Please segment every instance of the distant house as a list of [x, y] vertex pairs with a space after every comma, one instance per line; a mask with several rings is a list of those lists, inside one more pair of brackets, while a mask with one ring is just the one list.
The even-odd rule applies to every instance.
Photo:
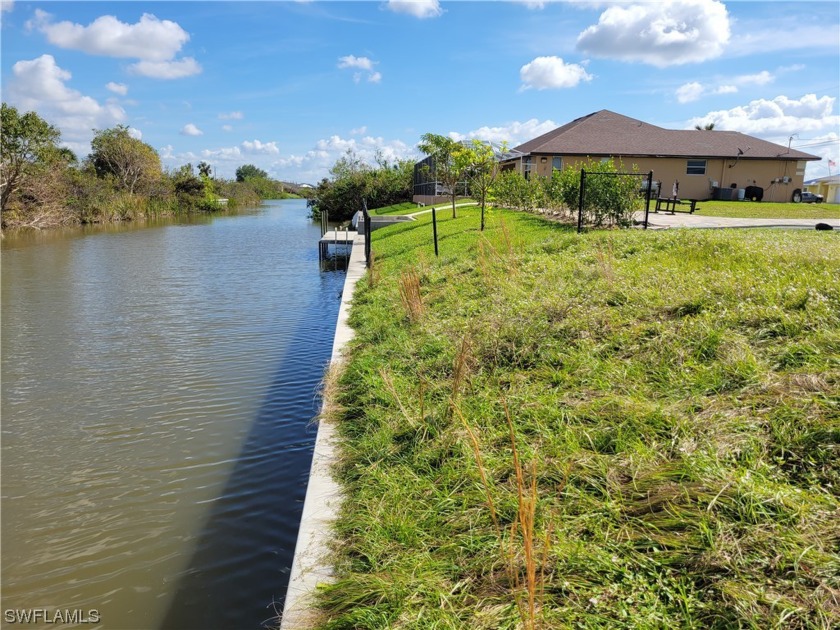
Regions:
[[516, 169], [527, 178], [534, 176], [549, 177], [553, 170], [574, 167], [590, 158], [620, 160], [626, 170], [637, 168], [639, 172], [654, 171], [654, 179], [661, 184], [662, 196], [668, 196], [678, 182], [678, 196], [685, 199], [737, 199], [749, 185], [763, 188], [763, 201], [790, 202], [794, 191], [803, 189], [806, 162], [822, 158], [737, 132], [713, 130], [672, 130], [658, 127], [605, 109], [580, 118], [514, 148], [510, 156], [502, 161], [502, 169]]
[[[435, 160], [433, 156], [427, 156], [415, 164], [413, 172], [413, 202], [427, 205], [450, 200], [449, 189], [437, 179]], [[460, 182], [456, 188], [456, 194], [460, 196], [466, 195], [467, 182]]]
[[830, 176], [805, 181], [803, 189], [813, 193], [822, 195], [826, 203], [835, 203], [840, 204], [840, 175], [832, 175]]

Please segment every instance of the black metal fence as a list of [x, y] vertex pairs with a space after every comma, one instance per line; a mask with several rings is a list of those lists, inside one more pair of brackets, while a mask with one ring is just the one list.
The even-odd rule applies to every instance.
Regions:
[[639, 189], [644, 191], [645, 209], [643, 224], [643, 228], [647, 230], [650, 208], [651, 195], [654, 186], [653, 175], [653, 170], [646, 173], [610, 172], [588, 172], [584, 169], [581, 170], [579, 194], [577, 231], [581, 232], [583, 228], [586, 187], [586, 180], [589, 175], [621, 177], [629, 176], [639, 178], [644, 178]]

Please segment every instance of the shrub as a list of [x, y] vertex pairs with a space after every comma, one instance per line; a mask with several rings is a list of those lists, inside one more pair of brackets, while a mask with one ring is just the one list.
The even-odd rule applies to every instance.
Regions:
[[540, 209], [546, 209], [567, 214], [568, 218], [577, 217], [580, 200], [580, 168], [586, 171], [584, 199], [584, 223], [598, 227], [609, 225], [629, 226], [632, 222], [633, 212], [641, 208], [641, 201], [638, 195], [639, 178], [633, 175], [622, 175], [623, 165], [619, 162], [617, 166], [612, 159], [603, 162], [590, 160], [576, 166], [553, 172], [551, 178], [535, 177], [527, 179], [515, 171], [506, 171], [498, 177], [492, 193], [500, 206], [531, 212]]

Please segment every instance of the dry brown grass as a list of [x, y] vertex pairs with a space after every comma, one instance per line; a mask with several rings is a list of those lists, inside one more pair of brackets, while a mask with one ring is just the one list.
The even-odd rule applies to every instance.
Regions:
[[420, 279], [419, 275], [415, 269], [411, 268], [401, 273], [398, 285], [401, 302], [411, 322], [416, 323], [422, 318], [424, 311], [424, 307], [420, 287]]

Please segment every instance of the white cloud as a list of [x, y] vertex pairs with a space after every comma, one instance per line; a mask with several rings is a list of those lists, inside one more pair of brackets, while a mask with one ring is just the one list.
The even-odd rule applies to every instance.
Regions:
[[[348, 55], [339, 58], [337, 67], [340, 69], [356, 69], [368, 72], [367, 78], [368, 82], [377, 83], [381, 82], [382, 77], [381, 73], [373, 70], [374, 65], [377, 63], [366, 57], [357, 57], [353, 55]], [[363, 72], [354, 72], [353, 79], [355, 83], [360, 83], [363, 76]]]
[[[242, 156], [242, 152], [238, 146], [230, 147], [216, 149], [206, 149], [201, 151], [200, 156], [214, 164], [221, 162], [235, 162], [241, 160]], [[179, 157], [182, 159], [190, 156], [184, 155]]]
[[182, 129], [180, 133], [183, 135], [192, 136], [194, 137], [203, 135], [204, 132], [198, 128], [195, 124], [191, 123], [187, 123]]
[[367, 57], [357, 57], [353, 55], [349, 55], [339, 58], [338, 68], [342, 69], [349, 68], [356, 68], [366, 70], [372, 70], [373, 66], [373, 62]]
[[202, 68], [194, 58], [190, 57], [186, 57], [180, 60], [164, 61], [141, 61], [130, 66], [130, 70], [137, 74], [151, 78], [164, 79], [168, 80], [182, 78], [195, 75], [202, 72]]
[[834, 113], [836, 98], [828, 96], [818, 97], [814, 94], [808, 94], [798, 99], [792, 99], [786, 96], [779, 96], [771, 100], [763, 99], [752, 100], [749, 104], [726, 110], [711, 111], [704, 116], [691, 119], [687, 124], [687, 128], [692, 128], [697, 124], [715, 123], [715, 129], [737, 131], [775, 141], [782, 139], [786, 140], [790, 135], [806, 133], [826, 133], [836, 130], [840, 124], [840, 117]]
[[694, 102], [705, 96], [737, 93], [740, 87], [754, 85], [767, 85], [775, 80], [775, 76], [766, 70], [755, 74], [724, 78], [719, 77], [715, 80], [705, 85], [695, 81], [680, 86], [675, 93], [678, 102], [683, 103]]
[[676, 91], [677, 100], [681, 103], [686, 103], [695, 101], [701, 98], [705, 91], [704, 86], [695, 81], [680, 86]]
[[548, 0], [514, 0], [516, 3], [525, 5], [528, 9], [537, 10], [543, 10], [548, 3]]
[[236, 146], [208, 149], [204, 149], [197, 153], [189, 151], [176, 154], [172, 145], [167, 145], [160, 150], [161, 159], [174, 167], [179, 165], [200, 160], [204, 160], [220, 168], [220, 175], [225, 176], [232, 176], [235, 169], [247, 159], [252, 161], [261, 168], [267, 168], [267, 164], [259, 158], [279, 155], [280, 151], [275, 142], [263, 142], [259, 140], [245, 141]]
[[176, 23], [168, 20], [161, 20], [150, 14], [144, 14], [138, 23], [132, 25], [121, 22], [115, 17], [108, 15], [99, 17], [88, 26], [84, 26], [67, 21], [53, 23], [51, 14], [39, 9], [35, 13], [35, 18], [26, 24], [45, 35], [50, 43], [63, 48], [83, 51], [89, 54], [114, 57], [136, 58], [144, 60], [161, 61], [172, 59], [189, 39], [189, 34]]
[[742, 75], [735, 80], [739, 83], [744, 84], [765, 85], [774, 81], [775, 77], [769, 72], [765, 70], [759, 73], [751, 75]]
[[441, 16], [443, 11], [438, 0], [389, 0], [387, 5], [388, 9], [397, 13], [404, 13], [422, 19], [437, 17]]
[[128, 86], [124, 84], [120, 83], [110, 82], [106, 84], [106, 88], [110, 91], [117, 94], [124, 96], [128, 93]]
[[[806, 180], [831, 174], [835, 175], [839, 172], [836, 165], [840, 163], [840, 135], [835, 131], [811, 137], [804, 141], [794, 138], [792, 144], [792, 148], [822, 157], [822, 162], [809, 162], [806, 167]], [[828, 164], [830, 159], [836, 164], [830, 168]]]
[[0, 0], [0, 12], [11, 12], [14, 8], [14, 0]]
[[363, 135], [367, 133], [367, 129], [366, 125], [361, 127], [357, 128], [351, 130], [350, 133], [352, 135]]
[[578, 36], [577, 45], [579, 49], [596, 56], [649, 64], [660, 67], [705, 61], [720, 56], [730, 40], [730, 20], [725, 6], [717, 0], [667, 0], [664, 2], [610, 6], [601, 14], [598, 24], [588, 27]]
[[801, 22], [774, 17], [764, 20], [739, 19], [736, 27], [738, 35], [732, 39], [727, 47], [727, 57], [735, 56], [768, 55], [777, 52], [800, 50], [820, 50], [837, 55], [837, 35], [838, 25], [837, 21], [823, 23], [818, 26], [808, 23], [804, 15]]
[[63, 142], [72, 145], [77, 152], [87, 153], [90, 147], [86, 145], [92, 137], [92, 130], [111, 127], [124, 121], [127, 113], [120, 106], [112, 102], [102, 104], [65, 84], [72, 79], [71, 73], [57, 65], [53, 56], [45, 54], [35, 59], [18, 61], [12, 67], [12, 77], [7, 84], [6, 97], [10, 103], [26, 111], [37, 111], [44, 119], [60, 128]]
[[477, 139], [496, 144], [507, 143], [508, 147], [513, 147], [553, 130], [558, 126], [555, 122], [550, 120], [542, 121], [535, 119], [530, 119], [524, 122], [515, 121], [503, 126], [490, 127], [485, 126], [464, 134], [453, 132], [447, 134], [453, 139], [459, 141], [464, 140]]
[[234, 111], [227, 113], [220, 113], [218, 116], [219, 119], [224, 120], [241, 120], [244, 118], [244, 114], [240, 111]]
[[53, 15], [37, 8], [34, 18], [27, 22], [27, 27], [41, 32], [51, 44], [67, 49], [77, 50], [94, 55], [123, 58], [134, 58], [140, 60], [129, 68], [134, 72], [150, 78], [175, 79], [198, 74], [203, 70], [193, 57], [175, 58], [190, 38], [189, 34], [176, 23], [168, 20], [161, 20], [151, 14], [143, 14], [139, 22], [132, 24], [123, 23], [113, 16], [108, 15], [99, 17], [87, 26], [68, 21], [52, 22]]
[[347, 139], [336, 135], [316, 142], [312, 149], [301, 154], [282, 155], [276, 142], [246, 141], [234, 146], [206, 149], [197, 153], [187, 152], [176, 153], [172, 146], [168, 145], [160, 149], [161, 157], [169, 167], [176, 167], [186, 163], [204, 160], [212, 164], [221, 177], [232, 177], [236, 168], [246, 162], [251, 163], [265, 170], [273, 177], [288, 181], [316, 183], [328, 175], [330, 167], [350, 149], [366, 163], [374, 164], [378, 156], [390, 161], [419, 157], [415, 149], [398, 140], [386, 140], [381, 137], [367, 136]]
[[352, 138], [348, 139], [333, 134], [330, 138], [318, 140], [312, 149], [304, 154], [284, 156], [273, 163], [271, 167], [285, 179], [314, 183], [327, 176], [331, 166], [349, 150], [365, 162], [371, 164], [376, 162], [377, 157], [393, 162], [398, 160], [419, 158], [416, 150], [398, 139], [388, 141], [381, 137], [366, 136], [359, 139]]
[[234, 131], [233, 130], [233, 126], [228, 124], [226, 124], [222, 126], [222, 130], [228, 132]]
[[534, 88], [538, 90], [569, 88], [577, 86], [581, 81], [589, 81], [593, 78], [581, 65], [565, 63], [562, 58], [554, 56], [543, 56], [534, 59], [520, 69], [520, 77], [523, 84], [522, 89]]
[[779, 74], [792, 73], [799, 72], [806, 69], [807, 66], [803, 64], [793, 64], [788, 66], [783, 66], [777, 69]]
[[244, 141], [241, 145], [244, 152], [249, 153], [273, 155], [279, 155], [280, 151], [275, 142], [264, 143], [255, 139], [253, 142], [249, 141]]

